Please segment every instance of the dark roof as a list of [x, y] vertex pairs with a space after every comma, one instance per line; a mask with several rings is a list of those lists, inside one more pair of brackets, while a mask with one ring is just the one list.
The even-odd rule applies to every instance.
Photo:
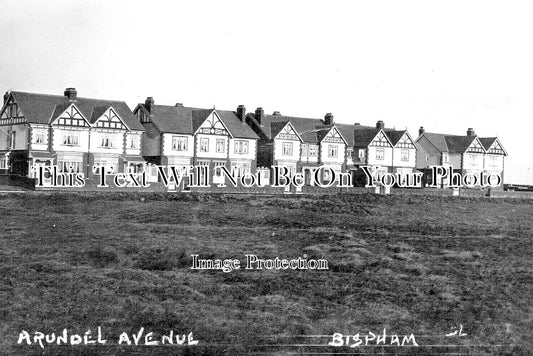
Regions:
[[62, 113], [73, 103], [85, 118], [93, 123], [98, 117], [93, 118], [95, 110], [100, 111], [102, 107], [108, 108], [111, 106], [130, 129], [135, 130], [144, 130], [143, 126], [135, 120], [130, 109], [124, 101], [107, 100], [78, 97], [71, 102], [66, 96], [31, 93], [14, 91], [10, 93], [18, 104], [24, 116], [29, 123], [49, 124]]
[[[317, 144], [328, 134], [333, 126], [329, 125], [325, 125], [324, 121], [320, 119], [277, 115], [264, 115], [260, 125], [256, 122], [267, 139], [272, 140], [283, 128], [289, 121], [297, 133], [305, 143]], [[248, 118], [255, 121], [253, 113], [248, 114]], [[348, 141], [343, 132], [339, 129], [340, 134]], [[335, 123], [335, 127], [340, 128]]]
[[374, 127], [370, 126], [365, 126], [357, 124], [356, 125], [346, 124], [337, 124], [335, 125], [341, 134], [347, 142], [347, 143], [349, 147], [353, 147], [355, 146], [354, 135], [354, 131], [357, 130], [367, 129], [371, 129]]
[[404, 135], [407, 131], [408, 130], [398, 130], [388, 129], [384, 129], [384, 131], [394, 147]]
[[477, 136], [463, 136], [443, 134], [431, 133], [426, 132], [421, 135], [425, 137], [441, 152], [458, 153], [464, 153], [473, 142]]
[[380, 130], [381, 129], [375, 128], [363, 128], [359, 129], [355, 129], [353, 134], [354, 138], [353, 137], [355, 147], [365, 147], [369, 145], [376, 136]]
[[480, 141], [485, 149], [488, 150], [493, 144], [497, 139], [497, 137], [493, 137], [489, 138], [479, 138]]
[[[242, 138], [257, 139], [258, 137], [248, 125], [242, 123], [233, 111], [210, 109], [195, 108], [179, 106], [151, 105], [150, 118], [159, 131], [169, 133], [194, 134], [201, 125], [214, 110], [216, 112], [232, 136], [238, 138]], [[138, 106], [144, 106], [142, 103]]]

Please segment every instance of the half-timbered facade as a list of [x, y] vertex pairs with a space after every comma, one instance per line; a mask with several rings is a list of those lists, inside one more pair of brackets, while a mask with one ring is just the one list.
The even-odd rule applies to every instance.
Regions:
[[144, 162], [140, 154], [141, 136], [144, 130], [142, 126], [134, 120], [132, 113], [125, 102], [76, 97], [78, 92], [73, 88], [67, 88], [62, 96], [11, 91], [4, 96], [4, 104], [0, 113], [0, 135], [5, 136], [0, 141], [0, 168], [3, 172], [33, 177], [32, 167], [39, 165], [57, 165], [60, 172], [69, 172], [84, 173], [85, 177], [94, 178], [93, 166], [105, 166], [109, 172], [138, 171]]
[[256, 148], [257, 136], [243, 121], [245, 108], [241, 105], [236, 112], [216, 109], [205, 109], [186, 107], [178, 103], [174, 106], [160, 105], [155, 105], [153, 98], [149, 97], [144, 104], [140, 104], [134, 109], [134, 114], [146, 130], [146, 138], [144, 142], [142, 152], [147, 161], [157, 165], [184, 167], [195, 166], [205, 166], [210, 175], [208, 182], [215, 183], [224, 183], [224, 176], [222, 171], [219, 167], [225, 166], [229, 171], [233, 168], [237, 169], [238, 174], [250, 173], [256, 170]]
[[418, 149], [413, 138], [410, 135], [407, 130], [401, 130], [385, 129], [385, 133], [389, 139], [393, 147], [392, 150], [392, 173], [411, 174], [416, 167], [416, 155]]
[[[250, 126], [259, 136], [258, 165], [266, 167], [275, 166], [287, 167], [290, 172], [304, 172], [306, 183], [310, 183], [310, 176], [317, 167], [324, 166], [338, 173], [345, 171], [346, 153], [346, 141], [334, 123], [332, 114], [326, 114], [324, 120], [318, 119], [288, 116], [284, 116], [275, 111], [272, 115], [265, 115], [263, 108], [257, 108], [254, 114], [247, 115], [247, 122]], [[321, 179], [329, 180], [329, 170], [323, 170]]]
[[496, 137], [492, 138], [481, 138], [476, 135], [473, 129], [469, 128], [465, 136], [430, 133], [426, 132], [422, 126], [419, 131], [419, 136], [416, 141], [419, 148], [419, 153], [417, 157], [417, 169], [428, 171], [433, 166], [441, 165], [444, 166], [452, 166], [454, 171], [463, 175], [471, 173], [476, 174], [483, 172], [497, 173], [501, 176], [503, 184], [504, 157], [507, 155], [500, 142]]

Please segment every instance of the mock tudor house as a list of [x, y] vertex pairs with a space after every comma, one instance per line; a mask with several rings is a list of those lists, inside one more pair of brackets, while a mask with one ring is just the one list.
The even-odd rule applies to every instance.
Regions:
[[413, 172], [416, 168], [416, 159], [418, 148], [415, 143], [415, 141], [410, 135], [407, 130], [384, 129], [385, 132], [393, 147], [392, 152], [392, 173], [409, 174]]
[[[153, 97], [148, 97], [144, 103], [139, 104], [134, 110], [134, 114], [139, 122], [144, 126], [146, 133], [142, 149], [144, 158], [149, 162], [155, 165], [184, 167], [195, 166], [207, 166], [210, 174], [209, 183], [224, 183], [224, 176], [222, 170], [216, 168], [223, 166], [230, 170], [235, 167], [239, 175], [245, 173], [255, 172], [256, 166], [256, 145], [258, 137], [245, 122], [245, 107], [241, 105], [234, 111], [185, 107], [181, 103], [173, 106], [163, 105], [156, 105]], [[155, 180], [156, 171], [152, 169], [151, 176]]]
[[463, 175], [470, 173], [477, 174], [481, 172], [486, 172], [495, 173], [501, 176], [503, 185], [504, 163], [504, 158], [507, 154], [498, 138], [494, 137], [490, 138], [482, 138], [477, 136], [472, 128], [467, 129], [466, 136], [431, 133], [426, 132], [421, 126], [416, 142], [419, 147], [419, 153], [417, 157], [417, 169], [428, 172], [431, 166], [453, 166], [453, 170]]
[[0, 113], [0, 135], [5, 137], [0, 138], [0, 172], [30, 177], [34, 175], [32, 167], [36, 165], [57, 165], [60, 172], [84, 173], [85, 177], [94, 178], [93, 165], [104, 167], [109, 172], [139, 171], [144, 164], [140, 152], [143, 127], [134, 118], [131, 111], [125, 102], [119, 101], [85, 98], [79, 97], [75, 88], [66, 88], [63, 96], [12, 91], [4, 95], [4, 103]]
[[[266, 167], [277, 166], [286, 167], [291, 173], [303, 171], [306, 185], [310, 183], [311, 176], [317, 167], [325, 166], [339, 173], [345, 171], [345, 163], [346, 141], [334, 122], [334, 116], [330, 113], [326, 114], [323, 120], [319, 119], [287, 116], [281, 115], [277, 110], [271, 115], [265, 114], [263, 108], [257, 108], [254, 114], [247, 115], [246, 121], [259, 137], [257, 161], [259, 166]], [[329, 182], [329, 170], [324, 170], [320, 178]]]

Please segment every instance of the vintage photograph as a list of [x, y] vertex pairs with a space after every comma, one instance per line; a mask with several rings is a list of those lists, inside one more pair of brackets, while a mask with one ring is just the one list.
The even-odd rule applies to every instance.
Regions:
[[3, 97], [0, 113], [0, 355], [530, 355], [533, 351], [533, 148], [529, 134], [533, 128], [533, 53], [527, 45], [533, 30], [530, 5], [525, 2], [467, 1], [198, 1], [0, 0], [0, 91]]

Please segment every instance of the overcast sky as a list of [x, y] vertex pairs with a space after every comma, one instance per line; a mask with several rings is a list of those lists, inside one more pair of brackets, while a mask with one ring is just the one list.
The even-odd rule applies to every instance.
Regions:
[[40, 1], [0, 0], [0, 90], [15, 90], [62, 94], [66, 87], [76, 87], [80, 96], [125, 100], [131, 108], [151, 95], [159, 105], [181, 103], [187, 106], [232, 109], [243, 103], [249, 112], [261, 105], [268, 114], [276, 110], [287, 115], [321, 118], [327, 112], [333, 112], [336, 122], [374, 125], [377, 120], [384, 120], [386, 127], [407, 128], [416, 139], [420, 125], [430, 132], [464, 134], [470, 126], [482, 137], [498, 136], [509, 154], [505, 163], [505, 183], [533, 183], [533, 51], [531, 46], [533, 5], [527, 2], [459, 1], [231, 1]]

